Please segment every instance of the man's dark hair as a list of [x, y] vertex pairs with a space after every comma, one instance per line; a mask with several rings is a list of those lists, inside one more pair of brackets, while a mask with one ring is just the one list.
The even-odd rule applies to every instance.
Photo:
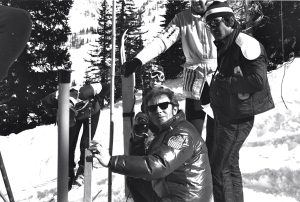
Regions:
[[174, 92], [168, 88], [162, 87], [155, 87], [148, 92], [143, 99], [143, 104], [144, 110], [146, 113], [148, 112], [147, 105], [150, 100], [161, 95], [165, 95], [169, 98], [170, 102], [173, 106], [177, 106], [178, 108], [179, 104], [178, 99], [176, 97]]
[[240, 27], [240, 25], [234, 16], [225, 16], [227, 17], [223, 17], [225, 25], [229, 27], [232, 27], [234, 29], [239, 29]]

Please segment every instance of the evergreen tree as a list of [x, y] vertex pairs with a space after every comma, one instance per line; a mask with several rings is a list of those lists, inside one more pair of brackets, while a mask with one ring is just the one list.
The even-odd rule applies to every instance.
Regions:
[[[116, 85], [116, 99], [120, 98], [121, 94], [121, 71], [120, 52], [121, 38], [126, 29], [127, 31], [128, 29], [125, 42], [126, 59], [129, 60], [133, 58], [143, 47], [141, 27], [142, 26], [141, 15], [136, 8], [133, 0], [117, 0], [117, 16], [116, 31], [117, 29], [116, 36], [116, 74], [117, 76], [115, 81]], [[139, 88], [141, 87], [141, 73], [143, 70], [139, 69], [136, 73], [136, 87]]]
[[[127, 60], [132, 59], [135, 54], [142, 48], [141, 31], [140, 33], [141, 21], [138, 15], [137, 10], [134, 6], [133, 0], [118, 0], [116, 7], [116, 49], [115, 88], [116, 88], [115, 93], [116, 100], [121, 97], [121, 77], [120, 48], [121, 38], [126, 29], [128, 29], [125, 45]], [[87, 71], [88, 77], [93, 77], [89, 74], [95, 74], [94, 67], [99, 67], [99, 72], [98, 74], [102, 83], [109, 83], [111, 75], [111, 52], [112, 44], [111, 46], [112, 24], [112, 12], [106, 0], [104, 0], [98, 12], [99, 17], [98, 22], [99, 28], [97, 29], [97, 33], [99, 37], [96, 45], [93, 45], [93, 50], [89, 53], [91, 57], [91, 60], [87, 60], [91, 63], [90, 70]]]
[[[127, 60], [132, 59], [142, 47], [142, 43], [141, 34], [140, 28], [142, 24], [141, 21], [140, 13], [138, 13], [133, 0], [118, 0], [116, 6], [116, 48], [115, 89], [116, 87], [115, 94], [116, 100], [121, 97], [121, 77], [120, 46], [122, 34], [128, 29], [125, 42], [126, 54]], [[107, 3], [106, 0], [104, 0], [98, 12], [99, 17], [98, 22], [99, 28], [97, 29], [97, 33], [99, 37], [96, 45], [93, 45], [93, 50], [89, 53], [91, 57], [91, 60], [87, 60], [92, 64], [89, 68], [93, 69], [87, 71], [88, 77], [92, 76], [88, 74], [94, 74], [94, 68], [95, 67], [99, 67], [99, 72], [98, 74], [102, 83], [109, 83], [111, 75], [110, 71], [111, 69], [111, 52], [112, 44], [111, 46], [112, 24], [112, 12]], [[140, 86], [141, 80], [137, 79], [136, 86]], [[139, 69], [136, 74], [139, 79], [139, 73]]]
[[100, 81], [101, 79], [101, 82], [106, 83], [110, 80], [111, 58], [111, 46], [112, 24], [112, 17], [111, 10], [107, 2], [107, 0], [104, 0], [97, 12], [99, 16], [98, 20], [98, 24], [99, 26], [96, 33], [99, 35], [98, 40], [96, 40], [97, 45], [92, 45], [93, 49], [93, 50], [88, 53], [91, 57], [91, 59], [87, 61], [91, 63], [91, 65], [89, 68], [88, 72], [95, 72], [95, 67], [97, 67], [98, 71], [96, 71], [97, 76], [95, 77]]
[[276, 69], [278, 64], [282, 64], [283, 62], [288, 61], [290, 57], [295, 56], [299, 56], [300, 44], [295, 42], [300, 41], [300, 35], [298, 30], [300, 29], [300, 1], [274, 1], [270, 2], [260, 1], [261, 8], [261, 12], [263, 13], [265, 21], [260, 26], [256, 26], [253, 31], [253, 36], [257, 38], [264, 46], [270, 59], [269, 70]]
[[268, 70], [273, 70], [277, 68], [277, 66], [289, 60], [291, 57], [299, 55], [300, 45], [296, 43], [300, 38], [300, 34], [296, 31], [300, 29], [299, 25], [300, 17], [300, 1], [253, 1], [245, 0], [241, 1], [235, 0], [229, 0], [230, 4], [234, 11], [236, 17], [242, 26], [244, 32], [254, 36], [257, 39], [263, 44], [267, 52], [270, 61], [269, 62]]
[[[37, 124], [43, 124], [43, 116], [44, 112], [39, 100], [57, 89], [57, 70], [63, 68], [70, 69], [71, 65], [68, 50], [65, 46], [70, 32], [67, 22], [68, 13], [73, 1], [21, 1], [7, 0], [2, 4], [22, 8], [30, 12], [33, 24], [30, 41], [21, 55], [11, 68], [8, 76], [0, 84], [0, 88], [2, 92], [0, 100], [8, 97], [13, 98], [0, 108], [1, 119], [2, 118], [8, 121], [1, 123], [0, 135], [7, 135], [11, 133], [18, 133], [25, 129], [32, 127]], [[34, 124], [30, 121], [34, 119]]]
[[[182, 48], [181, 42], [180, 40], [174, 44], [165, 52], [160, 55], [157, 60], [160, 65], [164, 67], [164, 71], [167, 79], [174, 78], [176, 78], [178, 74], [182, 71], [182, 67], [180, 65], [184, 63], [185, 59]], [[183, 0], [168, 0], [168, 3], [164, 6], [166, 6], [166, 14], [162, 16], [166, 19], [165, 20], [161, 26], [165, 28], [166, 28], [171, 21], [175, 16], [178, 13], [183, 10], [187, 7], [187, 2]]]

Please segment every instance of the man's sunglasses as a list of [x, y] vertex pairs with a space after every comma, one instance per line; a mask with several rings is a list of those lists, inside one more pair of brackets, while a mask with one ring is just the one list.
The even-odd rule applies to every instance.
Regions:
[[158, 107], [162, 110], [164, 110], [168, 108], [169, 104], [173, 104], [170, 102], [163, 102], [155, 105], [151, 105], [147, 106], [147, 108], [149, 112], [153, 112], [157, 111], [157, 107]]
[[163, 72], [161, 71], [152, 71], [150, 75], [151, 79], [153, 79], [157, 78], [159, 80], [157, 81], [163, 82], [165, 80], [165, 76]]
[[222, 18], [218, 18], [220, 19], [216, 18], [210, 21], [207, 21], [206, 24], [211, 28], [216, 28], [220, 26], [221, 22], [224, 22], [224, 19]]

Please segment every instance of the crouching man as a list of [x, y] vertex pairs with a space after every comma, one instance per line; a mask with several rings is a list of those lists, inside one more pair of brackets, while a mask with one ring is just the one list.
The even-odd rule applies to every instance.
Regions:
[[[141, 191], [140, 199], [133, 199], [136, 201], [172, 201], [207, 202], [212, 200], [212, 181], [207, 149], [203, 140], [197, 130], [192, 124], [185, 120], [185, 115], [183, 111], [179, 109], [179, 104], [174, 94], [170, 89], [162, 88], [152, 88], [143, 99], [143, 105], [146, 113], [150, 120], [157, 128], [154, 132], [154, 138], [149, 147], [143, 156], [126, 155], [110, 156], [107, 149], [102, 148], [100, 144], [94, 141], [90, 148], [95, 154], [95, 156], [102, 165], [110, 168], [113, 172], [148, 181], [150, 186], [136, 186], [135, 192]], [[143, 144], [143, 141], [133, 141], [137, 144]]]

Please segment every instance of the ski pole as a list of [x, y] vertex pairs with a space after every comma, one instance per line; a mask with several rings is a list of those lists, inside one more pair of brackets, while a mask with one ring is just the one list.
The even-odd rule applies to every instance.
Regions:
[[[111, 80], [110, 99], [110, 129], [109, 148], [109, 154], [112, 155], [113, 147], [114, 126], [113, 118], [114, 118], [114, 92], [115, 85], [114, 87], [115, 77], [115, 56], [116, 28], [116, 0], [113, 0], [112, 5], [112, 46], [111, 59], [112, 57], [111, 65], [112, 63], [111, 72]], [[108, 202], [111, 202], [112, 200], [112, 173], [110, 167], [108, 170]]]
[[59, 70], [59, 85], [58, 108], [58, 166], [57, 189], [57, 202], [68, 202], [68, 179], [69, 145], [69, 100], [70, 82], [71, 70]]
[[5, 202], [8, 202], [3, 193], [0, 191], [0, 195], [1, 199]]
[[10, 185], [7, 174], [4, 164], [4, 163], [1, 152], [0, 153], [0, 167], [2, 175], [4, 182], [7, 192], [9, 199], [10, 202], [14, 202], [14, 199]]

